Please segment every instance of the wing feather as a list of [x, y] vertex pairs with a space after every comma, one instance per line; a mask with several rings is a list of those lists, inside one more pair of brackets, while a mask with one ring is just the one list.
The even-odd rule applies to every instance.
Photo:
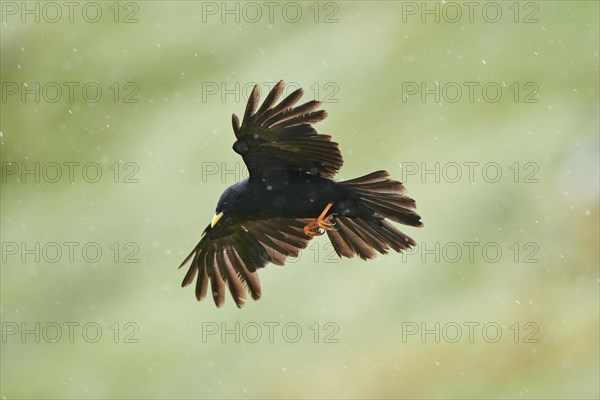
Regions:
[[196, 278], [196, 288], [195, 293], [198, 300], [205, 299], [209, 282], [215, 306], [220, 307], [224, 304], [226, 287], [228, 288], [237, 306], [241, 308], [245, 303], [247, 290], [255, 301], [261, 297], [261, 290], [257, 270], [271, 262], [278, 265], [284, 265], [287, 257], [296, 257], [301, 249], [307, 247], [310, 238], [303, 234], [303, 226], [307, 223], [307, 219], [278, 218], [245, 220], [223, 217], [214, 228], [207, 227], [205, 234], [189, 256], [185, 260], [182, 266], [191, 260], [191, 264], [182, 282], [182, 286], [187, 286]]
[[250, 117], [254, 114], [258, 103], [260, 99], [260, 90], [258, 85], [255, 85], [251, 93], [245, 109], [244, 116], [242, 122], [242, 128], [248, 125], [250, 121]]
[[224, 247], [218, 254], [217, 262], [220, 268], [224, 273], [223, 276], [227, 278], [225, 279], [231, 294], [238, 308], [240, 308], [244, 305], [246, 297], [246, 291], [242, 283], [238, 274], [235, 270], [232, 262], [231, 261], [231, 255], [227, 253], [226, 249]]
[[299, 88], [276, 105], [285, 88], [283, 81], [279, 81], [270, 92], [261, 106], [257, 109], [260, 97], [259, 85], [254, 86], [247, 103], [241, 125], [236, 115], [232, 115], [232, 124], [236, 139], [232, 149], [243, 157], [248, 169], [250, 179], [269, 179], [278, 175], [269, 173], [275, 171], [286, 171], [296, 173], [308, 173], [332, 178], [344, 163], [338, 144], [331, 140], [331, 136], [319, 134], [311, 125], [328, 117], [326, 111], [317, 109], [322, 105], [320, 101], [313, 100], [295, 107], [304, 92]]
[[277, 115], [286, 111], [290, 109], [298, 102], [303, 95], [303, 89], [298, 89], [289, 95], [277, 105], [269, 110], [266, 110], [263, 114], [259, 116], [256, 120], [257, 125], [263, 126], [265, 121], [272, 118]]

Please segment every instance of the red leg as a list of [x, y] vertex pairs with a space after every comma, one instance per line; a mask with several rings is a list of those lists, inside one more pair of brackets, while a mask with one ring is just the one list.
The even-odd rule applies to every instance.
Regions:
[[304, 231], [306, 235], [311, 237], [315, 236], [319, 236], [324, 233], [320, 229], [327, 230], [335, 230], [333, 223], [330, 221], [333, 219], [333, 215], [326, 216], [327, 213], [333, 205], [335, 203], [328, 203], [321, 214], [314, 220], [310, 222], [304, 227]]

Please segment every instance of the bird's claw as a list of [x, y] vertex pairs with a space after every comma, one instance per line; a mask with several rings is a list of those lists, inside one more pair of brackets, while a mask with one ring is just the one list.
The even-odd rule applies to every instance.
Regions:
[[308, 223], [304, 228], [304, 233], [310, 237], [319, 236], [323, 235], [323, 231], [331, 231], [335, 230], [335, 221], [333, 221], [333, 215], [330, 215], [322, 219], [318, 218]]

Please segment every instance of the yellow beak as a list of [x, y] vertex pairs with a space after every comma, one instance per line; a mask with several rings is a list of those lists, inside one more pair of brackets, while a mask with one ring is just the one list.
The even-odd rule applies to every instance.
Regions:
[[220, 213], [215, 215], [214, 216], [211, 221], [211, 228], [213, 228], [222, 217], [223, 216], [223, 212]]

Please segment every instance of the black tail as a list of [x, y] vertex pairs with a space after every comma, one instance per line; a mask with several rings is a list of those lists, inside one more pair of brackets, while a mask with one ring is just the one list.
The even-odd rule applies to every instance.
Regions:
[[375, 214], [369, 218], [353, 217], [336, 217], [337, 230], [327, 232], [330, 239], [336, 251], [339, 256], [352, 257], [356, 254], [364, 260], [376, 257], [376, 251], [385, 255], [390, 248], [397, 252], [401, 251], [415, 245], [415, 241], [388, 222], [386, 218], [406, 225], [422, 227], [419, 215], [415, 212], [416, 204], [414, 200], [405, 195], [405, 189], [402, 183], [389, 179], [389, 174], [385, 171], [376, 171], [368, 175], [339, 183], [339, 185], [351, 191], [357, 195], [361, 203]]

